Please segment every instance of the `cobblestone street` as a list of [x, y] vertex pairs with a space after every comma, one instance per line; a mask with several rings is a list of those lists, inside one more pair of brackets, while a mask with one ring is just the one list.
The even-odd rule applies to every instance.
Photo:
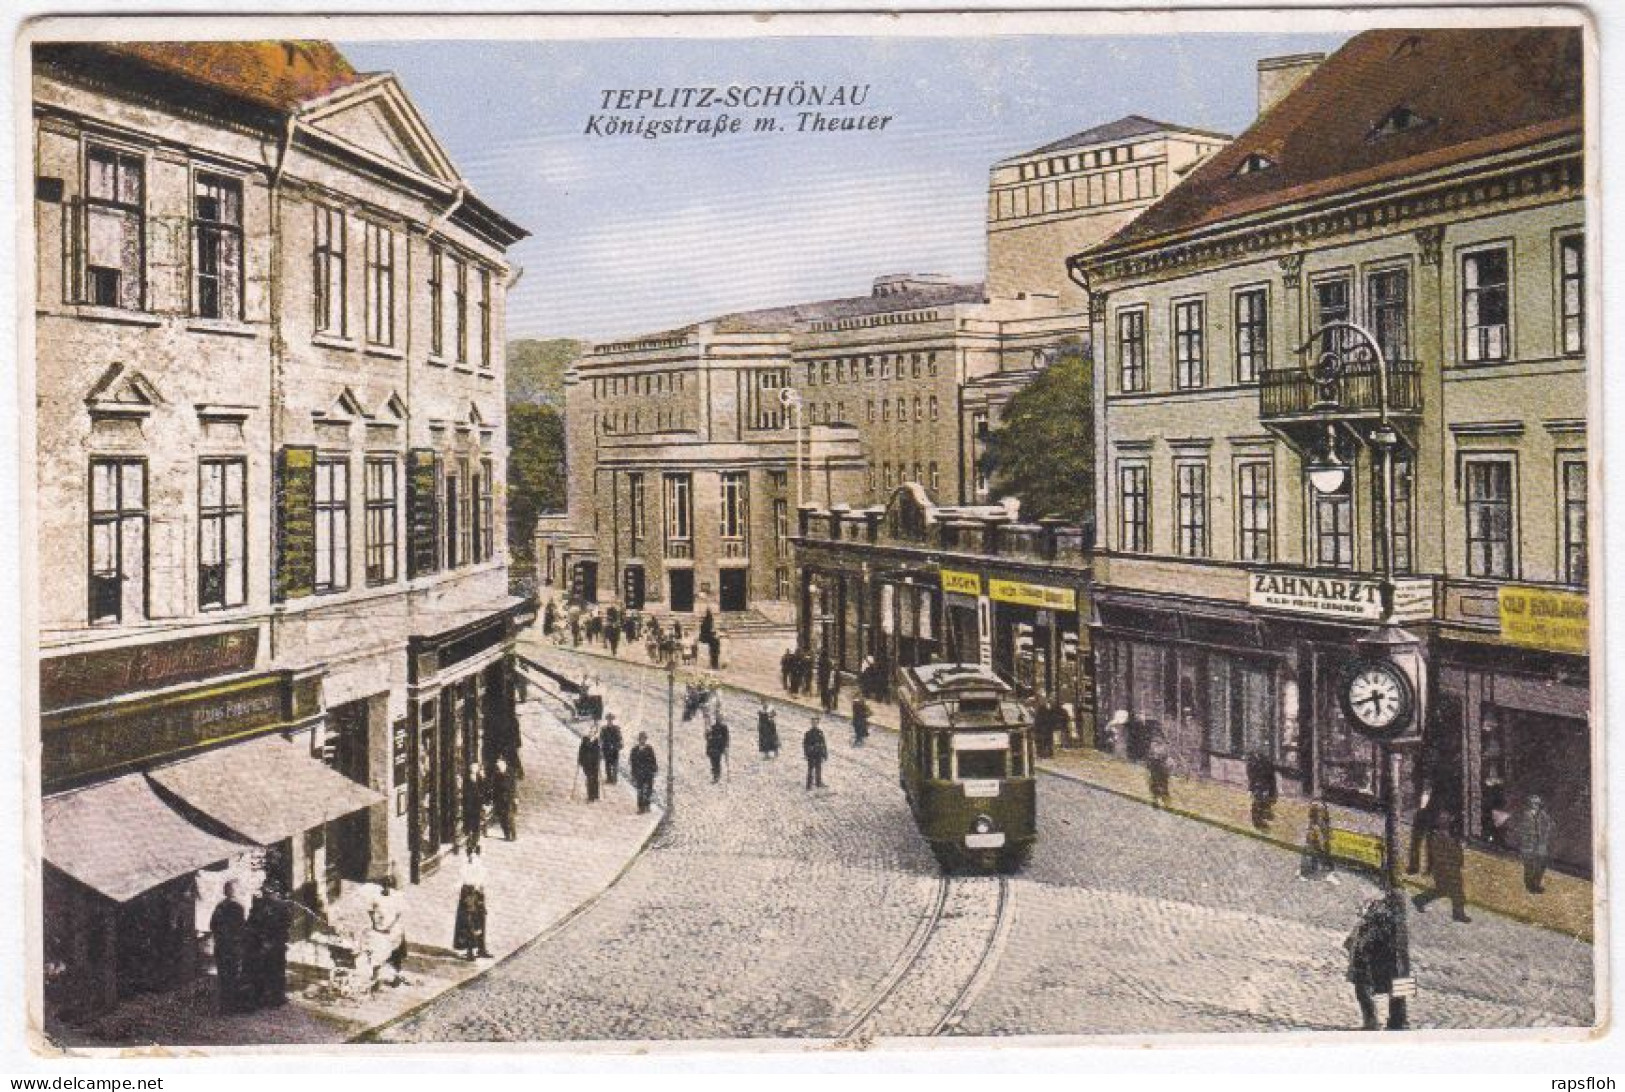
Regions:
[[[1103, 1034], [1352, 1029], [1359, 1023], [1341, 943], [1373, 885], [1349, 873], [1337, 885], [1299, 880], [1295, 854], [1050, 775], [1040, 783], [1040, 840], [1031, 866], [1005, 883], [990, 877], [942, 877], [911, 822], [896, 777], [894, 737], [882, 732], [855, 750], [844, 717], [826, 720], [831, 749], [824, 790], [804, 791], [800, 741], [809, 713], [778, 705], [783, 757], [766, 761], [756, 753], [755, 697], [725, 689], [722, 702], [733, 736], [726, 778], [712, 785], [697, 722], [677, 725], [676, 819], [633, 866], [587, 911], [474, 981], [377, 1034], [383, 1042], [798, 1037], [854, 1041], [916, 1035]], [[1411, 917], [1413, 961], [1421, 992], [1411, 1005], [1416, 1028], [1582, 1027], [1592, 1021], [1593, 948], [1581, 941], [1480, 911], [1464, 925], [1436, 907]], [[574, 679], [587, 671], [603, 679], [607, 707], [634, 734], [648, 730], [665, 764], [666, 679], [647, 665], [590, 660], [531, 641], [524, 652]]]

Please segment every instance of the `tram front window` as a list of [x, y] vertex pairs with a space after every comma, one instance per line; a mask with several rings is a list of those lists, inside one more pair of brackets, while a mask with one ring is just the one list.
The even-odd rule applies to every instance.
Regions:
[[958, 772], [960, 780], [1001, 779], [1006, 776], [1005, 770], [1008, 752], [1002, 748], [997, 750], [966, 750], [958, 752]]

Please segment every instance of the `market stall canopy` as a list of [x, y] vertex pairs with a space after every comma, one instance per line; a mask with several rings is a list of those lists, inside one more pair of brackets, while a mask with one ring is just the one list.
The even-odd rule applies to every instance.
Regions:
[[259, 845], [270, 845], [384, 800], [384, 796], [334, 771], [309, 753], [305, 745], [275, 733], [219, 748], [190, 759], [151, 770], [149, 774], [159, 785], [216, 822]]
[[43, 854], [47, 861], [67, 875], [118, 902], [125, 902], [165, 882], [248, 851], [252, 847], [216, 837], [192, 824], [163, 801], [142, 774], [130, 774], [80, 789], [53, 795], [43, 800]]

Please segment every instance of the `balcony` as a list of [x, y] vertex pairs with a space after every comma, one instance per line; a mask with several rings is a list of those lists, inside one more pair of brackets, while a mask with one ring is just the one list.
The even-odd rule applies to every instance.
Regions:
[[721, 558], [726, 559], [747, 559], [749, 555], [747, 540], [741, 537], [730, 537], [720, 539], [721, 549]]
[[[1286, 422], [1376, 416], [1380, 409], [1378, 371], [1375, 361], [1357, 361], [1350, 364], [1337, 376], [1324, 382], [1300, 366], [1267, 370], [1260, 377], [1260, 418], [1266, 422]], [[1418, 417], [1422, 413], [1421, 370], [1418, 361], [1389, 361], [1388, 370], [1388, 409], [1391, 417]]]
[[667, 560], [693, 560], [693, 545], [691, 539], [674, 539], [667, 539], [665, 555]]

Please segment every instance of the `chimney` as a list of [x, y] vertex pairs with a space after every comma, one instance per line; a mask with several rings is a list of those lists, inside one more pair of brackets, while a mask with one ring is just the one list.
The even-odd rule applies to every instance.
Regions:
[[1319, 65], [1325, 58], [1325, 54], [1317, 52], [1262, 58], [1257, 63], [1258, 82], [1257, 87], [1257, 114], [1261, 116], [1300, 85]]

